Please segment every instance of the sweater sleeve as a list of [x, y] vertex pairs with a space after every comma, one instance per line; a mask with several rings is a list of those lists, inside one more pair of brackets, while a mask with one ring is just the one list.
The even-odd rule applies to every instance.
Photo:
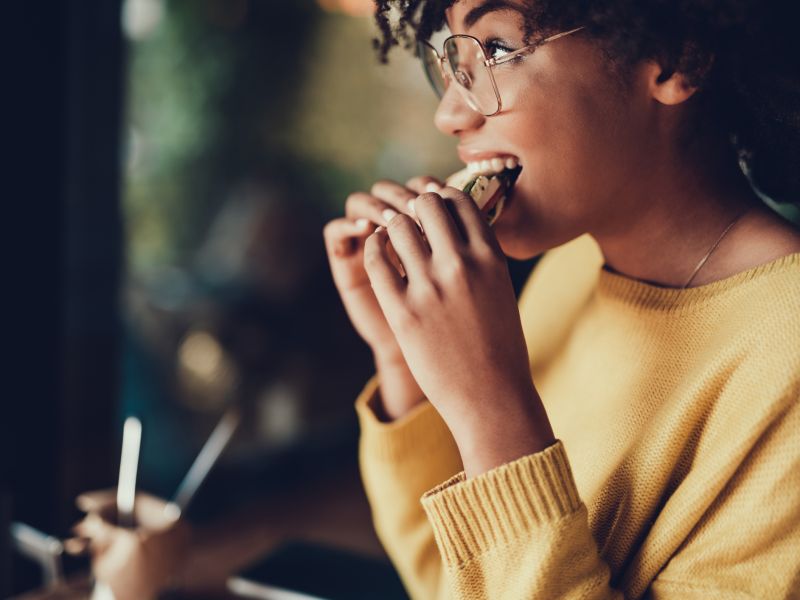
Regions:
[[549, 600], [621, 600], [626, 596], [651, 600], [737, 599], [746, 600], [796, 600], [800, 578], [800, 453], [797, 432], [800, 428], [800, 403], [795, 389], [789, 402], [782, 402], [771, 411], [768, 424], [754, 440], [742, 439], [742, 459], [699, 520], [637, 591], [625, 584], [624, 574], [617, 573], [612, 587], [610, 569], [601, 556], [591, 530], [586, 507], [579, 497], [566, 454], [561, 441], [541, 452], [524, 457], [467, 480], [461, 470], [457, 449], [444, 423], [430, 405], [424, 403], [398, 422], [379, 423], [372, 411], [378, 381], [370, 382], [357, 405], [362, 424], [361, 467], [378, 534], [413, 598], [421, 600]]
[[[444, 566], [441, 598], [509, 600], [524, 598], [570, 600], [624, 599], [623, 593], [610, 587], [610, 570], [601, 557], [589, 527], [586, 507], [579, 498], [563, 446], [559, 441], [550, 448], [499, 467], [467, 481], [462, 472], [424, 495], [422, 501], [431, 524]], [[800, 453], [797, 433], [800, 429], [800, 398], [784, 409], [751, 449], [721, 493], [643, 594], [649, 600], [768, 600], [800, 599]]]
[[622, 599], [623, 595], [609, 587], [610, 570], [601, 559], [589, 527], [587, 511], [578, 495], [563, 445], [558, 442], [548, 449], [501, 466], [470, 480], [461, 473], [425, 494], [422, 501], [432, 527], [444, 566], [443, 587], [449, 593], [440, 597], [467, 599], [517, 600], [522, 598], [563, 599]]
[[441, 582], [442, 563], [433, 537], [433, 532], [420, 503], [421, 494], [462, 470], [460, 455], [451, 434], [435, 409], [426, 401], [402, 418], [390, 423], [381, 422], [375, 417], [374, 404], [378, 399], [379, 381], [376, 375], [368, 384], [355, 403], [361, 429], [359, 460], [364, 487], [370, 504], [376, 533], [398, 572], [410, 596], [416, 600], [428, 600], [438, 597], [437, 590]]

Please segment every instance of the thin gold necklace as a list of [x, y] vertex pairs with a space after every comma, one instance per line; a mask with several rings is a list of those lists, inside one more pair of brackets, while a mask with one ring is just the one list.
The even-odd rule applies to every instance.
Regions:
[[699, 262], [692, 273], [689, 279], [681, 289], [687, 289], [697, 275], [726, 235], [733, 227], [749, 210], [749, 209], [741, 213], [729, 223], [717, 240], [714, 243], [703, 258]]

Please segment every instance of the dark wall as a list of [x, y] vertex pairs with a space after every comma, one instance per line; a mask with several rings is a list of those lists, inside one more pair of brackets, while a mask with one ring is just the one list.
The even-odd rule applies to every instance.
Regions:
[[[121, 111], [122, 47], [118, 1], [112, 0], [59, 1], [10, 4], [4, 16], [4, 55], [12, 63], [3, 83], [4, 96], [12, 101], [4, 120], [8, 125], [5, 141], [12, 157], [5, 165], [2, 211], [6, 268], [2, 271], [5, 324], [1, 430], [0, 503], [13, 517], [51, 533], [64, 536], [76, 515], [71, 501], [77, 491], [112, 483], [116, 453], [113, 427], [117, 394], [117, 293], [121, 242], [119, 212], [119, 124]], [[0, 548], [0, 598], [36, 583], [33, 571], [16, 559], [9, 566], [7, 548]], [[7, 511], [0, 525], [6, 533]]]

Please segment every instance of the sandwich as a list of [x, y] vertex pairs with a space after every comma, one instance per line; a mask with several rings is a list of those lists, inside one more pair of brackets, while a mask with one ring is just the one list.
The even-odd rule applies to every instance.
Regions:
[[510, 196], [521, 170], [515, 159], [507, 159], [500, 169], [494, 168], [488, 160], [480, 164], [476, 163], [451, 175], [446, 182], [448, 186], [460, 189], [472, 198], [491, 227], [498, 218], [505, 206], [506, 200]]

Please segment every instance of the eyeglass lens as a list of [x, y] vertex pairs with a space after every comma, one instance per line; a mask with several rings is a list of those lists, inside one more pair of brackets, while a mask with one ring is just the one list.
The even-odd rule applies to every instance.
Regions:
[[441, 68], [439, 57], [436, 51], [431, 45], [426, 42], [418, 42], [418, 55], [423, 65], [424, 71], [428, 80], [437, 96], [441, 98], [446, 91], [447, 83]]
[[[445, 41], [444, 48], [446, 68], [449, 76], [457, 83], [457, 87], [471, 107], [485, 115], [494, 114], [498, 109], [498, 101], [489, 67], [484, 65], [485, 55], [482, 47], [476, 39], [466, 36], [452, 36]], [[448, 85], [441, 71], [438, 54], [432, 46], [424, 42], [419, 42], [419, 52], [426, 75], [438, 96], [443, 96]]]

